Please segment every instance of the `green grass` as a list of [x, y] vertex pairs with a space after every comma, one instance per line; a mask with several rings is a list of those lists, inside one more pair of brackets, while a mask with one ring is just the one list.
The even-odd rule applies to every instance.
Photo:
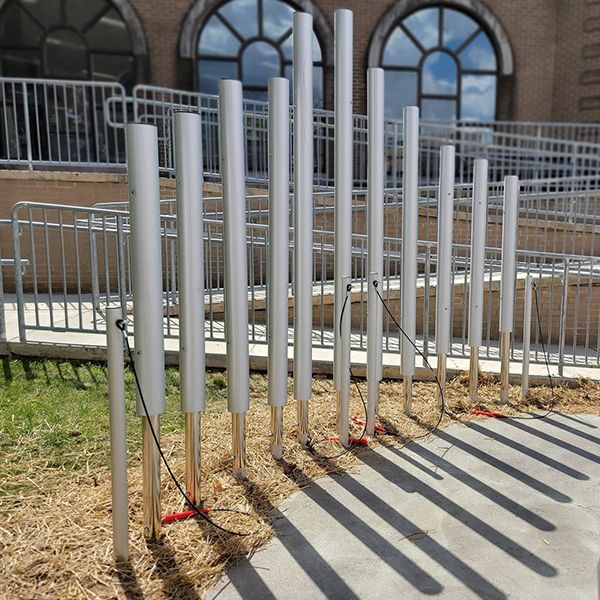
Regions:
[[[0, 481], [26, 474], [33, 464], [58, 472], [71, 473], [75, 471], [90, 473], [99, 468], [107, 468], [109, 464], [108, 387], [106, 366], [93, 363], [73, 363], [47, 360], [39, 361], [4, 359], [0, 377]], [[167, 409], [161, 420], [161, 431], [165, 433], [183, 431], [183, 417], [179, 407], [179, 371], [173, 367], [165, 370]], [[135, 385], [132, 370], [126, 369], [126, 408], [128, 444], [131, 457], [139, 447], [141, 442], [141, 422], [135, 411]], [[207, 411], [222, 411], [226, 401], [227, 381], [223, 373], [215, 372], [206, 375]], [[0, 495], [8, 492], [4, 485], [0, 484]]]

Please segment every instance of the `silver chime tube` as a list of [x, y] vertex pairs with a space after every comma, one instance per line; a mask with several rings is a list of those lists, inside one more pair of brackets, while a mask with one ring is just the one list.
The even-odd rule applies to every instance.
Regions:
[[249, 354], [248, 331], [248, 283], [245, 176], [244, 150], [245, 146], [243, 122], [241, 81], [223, 79], [219, 83], [219, 120], [221, 169], [223, 185], [225, 292], [226, 361], [228, 380], [228, 409], [232, 414], [232, 446], [234, 462], [233, 469], [234, 477], [246, 478], [245, 433], [245, 417], [249, 407]]
[[410, 106], [403, 109], [403, 128], [404, 132], [403, 151], [403, 199], [402, 222], [402, 283], [401, 306], [401, 324], [404, 334], [401, 334], [401, 372], [403, 377], [404, 399], [404, 413], [408, 415], [412, 414], [412, 381], [415, 370], [415, 350], [413, 345], [416, 341], [416, 303], [417, 269], [418, 209], [418, 175], [419, 153], [419, 107]]
[[368, 248], [368, 270], [369, 274], [367, 307], [367, 418], [366, 431], [367, 435], [373, 436], [378, 402], [379, 386], [382, 376], [382, 342], [383, 308], [377, 292], [382, 293], [383, 264], [384, 212], [384, 179], [385, 173], [384, 150], [384, 70], [379, 68], [369, 68], [367, 74], [368, 151], [367, 192]]
[[313, 142], [314, 135], [313, 120], [313, 65], [312, 50], [313, 22], [312, 15], [296, 11], [293, 16], [293, 93], [294, 111], [293, 120], [294, 203], [294, 397], [296, 401], [298, 421], [298, 441], [305, 446], [308, 441], [308, 406], [312, 393], [312, 337], [313, 229]]
[[186, 488], [188, 495], [194, 504], [201, 503], [201, 413], [205, 408], [204, 268], [202, 117], [198, 113], [177, 112], [174, 117], [175, 133], [175, 160], [177, 215], [179, 318], [180, 334], [179, 343], [180, 397], [181, 409], [185, 416], [185, 434]]
[[113, 541], [113, 547], [117, 561], [127, 561], [129, 557], [128, 496], [127, 459], [124, 364], [123, 355], [123, 334], [116, 324], [122, 317], [122, 308], [113, 306], [106, 309], [109, 410], [111, 466], [111, 482]]
[[469, 304], [468, 341], [470, 349], [470, 400], [476, 403], [478, 394], [479, 351], [482, 341], [485, 254], [487, 227], [488, 168], [488, 161], [484, 159], [476, 159], [474, 166], [470, 258], [469, 281]]
[[271, 454], [276, 459], [281, 459], [283, 447], [283, 410], [287, 402], [288, 342], [289, 214], [289, 81], [284, 78], [270, 78], [268, 84], [269, 124], [269, 252], [268, 305], [268, 402], [271, 408]]
[[450, 348], [452, 312], [451, 299], [452, 275], [452, 245], [454, 201], [455, 159], [455, 147], [450, 145], [441, 146], [438, 203], [437, 269], [436, 304], [436, 341], [438, 392], [438, 405], [442, 406], [442, 395], [445, 391], [446, 381], [446, 358]]
[[158, 446], [151, 431], [160, 439], [160, 415], [165, 410], [164, 343], [162, 284], [161, 232], [157, 128], [151, 125], [136, 123], [126, 124], [127, 161], [130, 211], [132, 280], [133, 285], [134, 356], [135, 366], [143, 396], [137, 392], [137, 413], [142, 419], [142, 448], [144, 533], [147, 539], [156, 540], [160, 537], [160, 458]]
[[501, 402], [507, 403], [509, 398], [509, 375], [511, 334], [513, 330], [514, 314], [515, 281], [516, 273], [516, 255], [518, 216], [519, 188], [519, 179], [515, 176], [506, 176], [504, 182], [503, 227], [501, 268], [500, 313], [501, 361]]

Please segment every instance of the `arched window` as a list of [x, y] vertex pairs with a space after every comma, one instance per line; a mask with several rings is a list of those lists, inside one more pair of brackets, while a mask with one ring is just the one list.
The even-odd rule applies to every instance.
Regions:
[[[7, 0], [0, 4], [0, 75], [12, 77], [33, 77], [71, 79], [90, 79], [104, 81], [115, 81], [125, 84], [131, 84], [135, 81], [141, 53], [145, 54], [145, 43], [139, 22], [134, 18], [136, 31], [132, 32], [115, 2], [108, 0]], [[117, 3], [130, 8], [122, 0]], [[134, 14], [129, 10], [129, 17]]]
[[396, 21], [389, 31], [382, 46], [379, 63], [385, 70], [385, 96], [386, 116], [400, 119], [404, 105], [420, 105], [422, 119], [432, 121], [448, 121], [459, 119], [483, 121], [495, 119], [498, 72], [498, 61], [495, 49], [489, 36], [479, 23], [469, 15], [453, 8], [434, 6], [420, 9]]
[[[224, 78], [234, 78], [242, 81], [245, 98], [266, 100], [268, 78], [274, 76], [284, 76], [291, 80], [293, 51], [292, 32], [292, 20], [295, 7], [281, 0], [229, 0], [216, 8], [203, 23], [197, 39], [196, 60], [196, 84], [198, 91], [215, 95], [218, 90], [218, 80]], [[317, 107], [323, 106], [323, 59], [321, 47], [318, 38], [313, 34], [313, 60], [314, 102]]]

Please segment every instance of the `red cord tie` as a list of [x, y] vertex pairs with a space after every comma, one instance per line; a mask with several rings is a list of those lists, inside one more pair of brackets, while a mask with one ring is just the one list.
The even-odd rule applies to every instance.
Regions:
[[509, 418], [509, 416], [501, 413], [499, 413], [487, 411], [475, 409], [471, 409], [470, 413], [472, 414], [490, 417], [503, 419], [504, 418]]
[[198, 512], [205, 514], [207, 514], [212, 511], [209, 507], [196, 510], [189, 510], [165, 515], [161, 519], [161, 524], [167, 524], [179, 521], [188, 519], [195, 516], [198, 516]]
[[[354, 416], [350, 418], [352, 422], [358, 425], [364, 426], [365, 425], [365, 421], [356, 416]], [[380, 433], [389, 433], [385, 428], [379, 425], [375, 424], [374, 426], [374, 430]]]

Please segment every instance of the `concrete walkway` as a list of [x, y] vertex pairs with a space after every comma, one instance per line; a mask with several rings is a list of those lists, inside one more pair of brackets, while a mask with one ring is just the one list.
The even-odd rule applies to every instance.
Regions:
[[229, 570], [228, 575], [204, 597], [211, 600], [258, 599], [404, 599], [435, 595], [455, 599], [475, 598], [554, 599], [596, 600], [599, 596], [600, 554], [600, 417], [554, 414], [543, 420], [481, 420], [467, 426], [455, 425], [438, 432], [429, 443], [412, 444], [402, 449], [394, 446], [360, 452], [360, 472], [348, 476], [324, 478], [297, 493], [274, 512], [277, 535], [263, 550]]

